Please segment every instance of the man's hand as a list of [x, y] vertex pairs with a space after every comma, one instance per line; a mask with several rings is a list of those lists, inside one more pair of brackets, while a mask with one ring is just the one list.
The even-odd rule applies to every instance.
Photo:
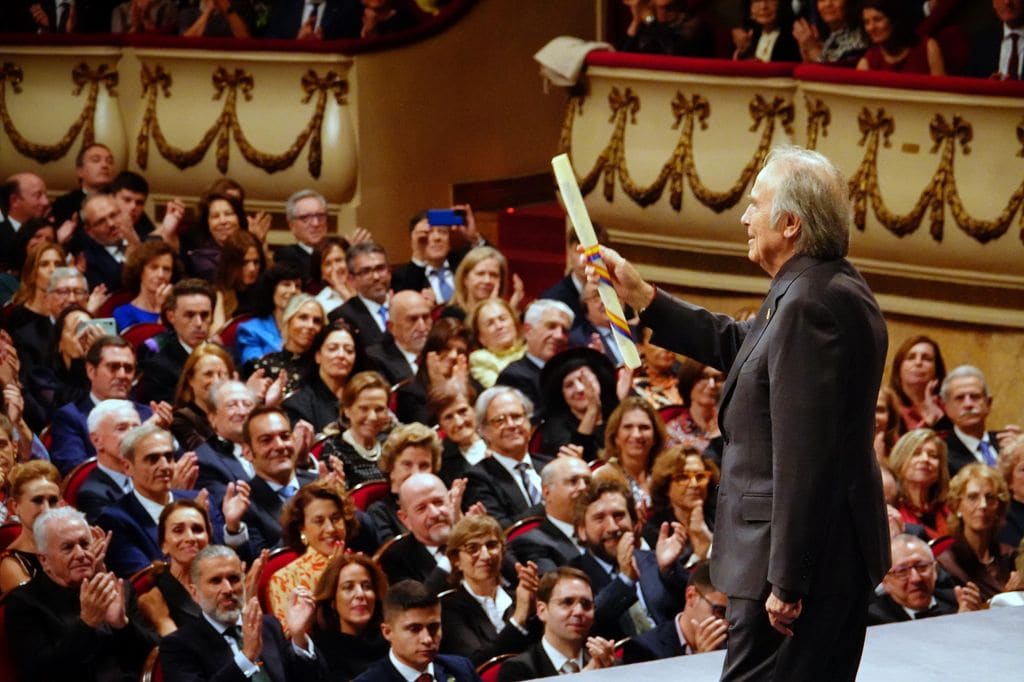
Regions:
[[615, 664], [614, 649], [614, 642], [610, 640], [599, 637], [588, 637], [586, 644], [586, 648], [591, 660], [582, 670], [595, 670], [603, 668], [611, 667]]
[[[622, 303], [628, 305], [636, 310], [644, 310], [653, 300], [656, 292], [655, 288], [644, 280], [639, 274], [635, 267], [614, 250], [603, 245], [600, 249], [600, 254], [609, 272], [612, 283]], [[598, 279], [592, 268], [588, 266], [587, 271], [588, 279], [596, 283]], [[585, 258], [583, 246], [578, 246], [577, 250], [580, 258]]]
[[954, 587], [954, 594], [959, 607], [957, 613], [962, 613], [981, 610], [984, 603], [979, 589], [974, 582], [969, 582], [962, 587], [958, 586]]
[[699, 623], [695, 620], [690, 621], [696, 628], [696, 642], [694, 647], [695, 653], [703, 653], [713, 651], [718, 649], [727, 638], [729, 624], [727, 620], [713, 616], [709, 616]]
[[634, 581], [639, 577], [634, 558], [635, 542], [636, 535], [631, 531], [626, 531], [619, 539], [616, 556], [619, 572], [626, 577]]
[[242, 520], [250, 505], [250, 496], [251, 490], [249, 484], [241, 480], [228, 483], [222, 503], [222, 513], [225, 523], [225, 530], [233, 534], [239, 532]]
[[290, 593], [286, 612], [285, 625], [294, 645], [302, 649], [308, 648], [308, 635], [316, 609], [316, 603], [310, 590], [301, 586], [296, 588]]
[[116, 577], [111, 573], [109, 573], [113, 583], [114, 595], [105, 613], [104, 620], [111, 628], [116, 630], [124, 628], [128, 623], [126, 612], [124, 580]]
[[89, 549], [92, 558], [95, 573], [101, 573], [106, 571], [105, 562], [105, 556], [111, 540], [112, 532], [104, 532], [101, 528], [94, 526], [90, 526], [90, 531], [93, 541]]
[[770, 623], [774, 629], [788, 637], [793, 636], [793, 632], [790, 626], [800, 615], [802, 611], [802, 599], [792, 603], [784, 602], [773, 594], [769, 594], [765, 606], [769, 619]]
[[37, 3], [31, 5], [29, 9], [33, 19], [39, 28], [45, 30], [50, 30], [50, 23], [49, 18], [41, 4]]
[[250, 661], [255, 663], [260, 660], [262, 649], [262, 611], [256, 595], [248, 598], [243, 609], [242, 618], [242, 654]]
[[454, 479], [449, 490], [448, 496], [454, 518], [453, 519], [453, 524], [459, 521], [462, 517], [462, 503], [468, 481], [465, 477]]
[[90, 578], [83, 581], [80, 587], [80, 619], [91, 628], [95, 628], [105, 622], [107, 613], [117, 595], [117, 591], [114, 585], [115, 579], [112, 573], [96, 573]]
[[90, 292], [86, 306], [87, 311], [92, 315], [95, 316], [103, 305], [107, 302], [111, 295], [108, 291], [106, 285], [101, 283]]
[[248, 570], [243, 563], [243, 570], [245, 570], [244, 587], [244, 595], [256, 595], [260, 576], [265, 565], [269, 557], [270, 550], [264, 548]]
[[264, 397], [264, 401], [267, 406], [275, 406], [281, 403], [285, 397], [285, 390], [288, 378], [285, 370], [281, 369], [278, 375], [267, 389]]

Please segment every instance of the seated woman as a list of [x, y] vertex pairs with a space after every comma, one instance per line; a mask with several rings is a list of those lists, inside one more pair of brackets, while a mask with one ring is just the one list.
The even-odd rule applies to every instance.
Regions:
[[817, 63], [850, 67], [855, 67], [868, 46], [861, 24], [860, 6], [858, 0], [816, 0], [817, 19], [813, 21], [805, 18], [797, 19], [793, 25], [793, 35], [799, 46], [802, 59], [805, 63]]
[[261, 276], [256, 285], [254, 317], [241, 323], [236, 332], [235, 353], [242, 365], [254, 362], [268, 353], [280, 351], [283, 343], [281, 333], [284, 311], [292, 297], [301, 291], [302, 277], [298, 267], [291, 263], [280, 263], [268, 268]]
[[54, 271], [65, 264], [65, 252], [58, 244], [42, 243], [29, 251], [22, 269], [20, 284], [11, 301], [11, 305], [5, 312], [4, 328], [9, 331], [18, 350], [19, 358], [23, 367], [42, 362], [46, 344], [40, 344], [39, 339], [49, 339], [52, 329], [47, 291], [50, 278]]
[[111, 17], [111, 33], [153, 33], [174, 35], [178, 33], [178, 3], [173, 0], [152, 0], [148, 3], [128, 0], [114, 7]]
[[[56, 467], [45, 461], [33, 460], [14, 465], [7, 477], [8, 485], [7, 506], [10, 514], [17, 517], [21, 524], [21, 533], [0, 555], [0, 595], [5, 595], [16, 587], [32, 578], [41, 568], [32, 526], [39, 515], [62, 504], [60, 496], [60, 475]], [[4, 416], [0, 422], [0, 434], [5, 431], [2, 422], [10, 423]], [[10, 429], [6, 429], [10, 439]]]
[[322, 461], [329, 461], [331, 457], [337, 457], [343, 462], [346, 486], [350, 489], [363, 482], [373, 480], [386, 480], [377, 465], [382, 452], [382, 442], [386, 436], [386, 430], [392, 425], [392, 417], [388, 408], [389, 386], [386, 380], [377, 372], [368, 371], [355, 374], [344, 387], [341, 398], [341, 416], [348, 425], [340, 434], [329, 437], [325, 442], [321, 455]]
[[311, 281], [321, 288], [316, 297], [328, 315], [356, 294], [350, 286], [346, 258], [349, 242], [343, 238], [335, 235], [326, 235], [314, 249], [311, 264]]
[[479, 462], [487, 456], [487, 446], [477, 431], [473, 404], [478, 396], [475, 390], [458, 381], [449, 381], [432, 387], [426, 398], [426, 406], [436, 417], [437, 423], [445, 435], [442, 447], [442, 457], [440, 470], [438, 475], [449, 489], [454, 480], [465, 477], [468, 469]]
[[946, 502], [949, 483], [946, 444], [933, 430], [921, 428], [909, 432], [898, 440], [890, 455], [888, 465], [896, 479], [899, 491], [896, 505], [905, 523], [920, 524], [929, 538], [933, 539], [948, 535], [947, 517], [949, 512]]
[[714, 516], [714, 506], [720, 474], [718, 468], [712, 460], [693, 447], [671, 446], [658, 457], [651, 474], [651, 513], [642, 533], [652, 548], [656, 546], [662, 524], [678, 522], [686, 529], [687, 546], [681, 559], [685, 562], [692, 560], [707, 559], [713, 538]]
[[889, 454], [899, 438], [905, 431], [900, 409], [899, 399], [894, 391], [885, 385], [880, 388], [875, 410], [875, 437], [874, 446], [876, 457], [882, 467], [887, 466]]
[[622, 475], [638, 506], [649, 509], [651, 504], [650, 491], [650, 475], [656, 459], [666, 445], [667, 437], [663, 423], [654, 408], [643, 398], [631, 396], [624, 399], [609, 417], [605, 430], [605, 446], [600, 457]]
[[267, 267], [263, 246], [257, 237], [245, 230], [237, 230], [224, 241], [213, 282], [216, 293], [216, 301], [211, 329], [219, 330], [234, 316], [248, 313], [254, 309], [255, 305], [256, 282]]
[[939, 388], [947, 373], [938, 343], [925, 335], [915, 335], [905, 340], [894, 353], [890, 376], [890, 385], [899, 399], [905, 431], [922, 427], [942, 429], [948, 422], [938, 398]]
[[282, 371], [286, 373], [285, 395], [289, 395], [301, 388], [304, 377], [311, 373], [314, 365], [312, 348], [315, 340], [324, 325], [326, 317], [320, 303], [309, 294], [299, 293], [289, 299], [280, 318], [280, 325], [282, 340], [282, 350], [267, 353], [252, 364], [255, 371], [263, 370], [265, 376], [277, 377]]
[[49, 424], [56, 410], [62, 406], [85, 397], [90, 392], [90, 383], [86, 372], [84, 360], [88, 346], [104, 334], [97, 326], [86, 324], [94, 318], [79, 304], [71, 304], [65, 308], [57, 318], [54, 327], [54, 337], [42, 363], [30, 367], [23, 374], [25, 385], [25, 418], [33, 430], [38, 433]]
[[458, 265], [454, 277], [454, 295], [442, 312], [442, 317], [452, 317], [459, 320], [464, 320], [468, 312], [480, 303], [488, 299], [498, 297], [510, 300], [513, 308], [518, 309], [523, 299], [522, 281], [515, 277], [515, 291], [510, 291], [508, 263], [504, 255], [492, 246], [478, 246], [469, 251]]
[[323, 654], [331, 680], [345, 681], [354, 679], [371, 665], [387, 655], [389, 645], [381, 633], [382, 604], [387, 588], [387, 579], [376, 563], [362, 554], [342, 554], [331, 559], [321, 576], [314, 593], [316, 613], [311, 636], [319, 652]]
[[1014, 546], [1019, 546], [1024, 536], [1024, 437], [1018, 437], [1005, 447], [999, 458], [998, 466], [1008, 487], [1010, 498], [1007, 515], [1007, 521], [1000, 533], [999, 538], [1000, 542]]
[[381, 544], [408, 530], [398, 516], [398, 493], [402, 484], [414, 473], [438, 473], [441, 465], [441, 444], [434, 430], [420, 423], [398, 425], [384, 443], [378, 465], [390, 484], [390, 494], [370, 505], [367, 511], [377, 531], [377, 540]]
[[743, 0], [742, 4], [747, 21], [744, 27], [733, 29], [732, 34], [735, 48], [733, 60], [755, 60], [763, 62], [799, 62], [801, 59], [799, 47], [792, 33], [793, 17], [792, 4], [787, 0]]
[[615, 371], [609, 359], [603, 353], [587, 347], [579, 347], [562, 351], [547, 361], [541, 373], [542, 394], [546, 397], [539, 427], [542, 433], [540, 452], [552, 456], [570, 451], [589, 462], [596, 459], [598, 451], [603, 443], [605, 423], [619, 403], [616, 387]]
[[56, 244], [57, 240], [55, 228], [48, 218], [31, 218], [23, 223], [17, 232], [11, 246], [11, 252], [5, 259], [11, 264], [13, 272], [21, 273], [28, 255], [36, 246], [43, 243]]
[[948, 520], [949, 529], [954, 539], [953, 543], [936, 557], [938, 561], [958, 585], [975, 584], [985, 602], [1004, 590], [1013, 572], [1017, 546], [1001, 544], [996, 537], [1005, 520], [1010, 497], [1006, 483], [998, 471], [982, 463], [974, 463], [963, 467], [949, 483], [948, 504], [951, 513]]
[[139, 292], [137, 296], [129, 302], [115, 308], [113, 314], [119, 332], [136, 323], [153, 323], [160, 322], [162, 308], [173, 283], [180, 275], [180, 266], [176, 258], [174, 249], [168, 244], [160, 240], [148, 240], [135, 245], [128, 250], [122, 273], [123, 287], [125, 291]]
[[211, 437], [214, 432], [208, 417], [210, 410], [208, 399], [210, 390], [213, 386], [234, 376], [235, 372], [234, 364], [228, 352], [217, 344], [206, 342], [196, 347], [186, 360], [176, 388], [171, 432], [182, 448], [187, 451], [197, 448]]
[[518, 584], [514, 592], [503, 584], [501, 569], [505, 553], [504, 533], [495, 518], [485, 515], [470, 515], [464, 517], [453, 526], [448, 539], [446, 553], [452, 568], [450, 578], [454, 591], [441, 597], [442, 634], [441, 651], [470, 658], [476, 666], [499, 654], [520, 652], [538, 638], [531, 636], [528, 626], [533, 610], [538, 579], [536, 567], [531, 561], [527, 566], [517, 565]]
[[293, 424], [301, 419], [309, 422], [318, 434], [338, 418], [341, 395], [348, 379], [360, 366], [359, 349], [355, 342], [355, 335], [344, 320], [337, 319], [321, 329], [312, 345], [314, 366], [298, 389], [284, 400], [283, 405]]
[[927, 37], [922, 40], [916, 33], [913, 20], [908, 13], [912, 11], [911, 4], [900, 0], [864, 0], [862, 7], [863, 25], [871, 46], [857, 64], [857, 69], [918, 74], [945, 75], [945, 68], [941, 48], [935, 39]]
[[501, 298], [492, 298], [477, 304], [470, 312], [465, 325], [472, 333], [478, 348], [469, 354], [469, 373], [484, 389], [493, 386], [502, 370], [511, 363], [523, 357], [527, 350], [518, 316], [510, 303]]
[[354, 505], [346, 493], [332, 481], [314, 481], [304, 486], [288, 501], [281, 514], [282, 544], [301, 556], [273, 574], [269, 586], [269, 598], [273, 615], [285, 626], [288, 598], [293, 589], [299, 586], [314, 590], [329, 561], [345, 551], [346, 539], [355, 535], [358, 527]]
[[723, 372], [686, 357], [682, 363], [678, 388], [684, 399], [684, 409], [673, 418], [665, 423], [670, 445], [679, 445], [690, 446], [703, 453], [721, 434], [718, 425], [718, 402], [721, 386], [725, 378]]
[[681, 367], [677, 355], [650, 342], [651, 329], [642, 329], [643, 342], [637, 347], [642, 356], [642, 366], [633, 374], [633, 391], [647, 400], [656, 409], [676, 405], [684, 405], [684, 400], [679, 388], [679, 374]]
[[156, 562], [153, 568], [154, 588], [138, 598], [139, 610], [157, 633], [162, 637], [172, 633], [189, 619], [202, 618], [201, 610], [191, 597], [190, 590], [192, 584], [190, 570], [193, 558], [208, 545], [213, 534], [212, 526], [204, 506], [192, 499], [178, 499], [163, 508], [158, 520], [157, 529], [158, 542], [168, 563]]
[[196, 277], [210, 281], [216, 272], [221, 251], [228, 238], [246, 225], [247, 221], [241, 201], [235, 197], [227, 194], [211, 193], [203, 197], [199, 205], [200, 218], [197, 224], [180, 236], [180, 257], [189, 276]]
[[468, 361], [471, 334], [455, 318], [440, 318], [433, 324], [417, 360], [417, 373], [411, 381], [403, 382], [396, 390], [396, 417], [403, 423], [418, 422], [432, 426], [436, 424], [436, 416], [426, 407], [425, 398], [434, 385], [453, 380], [480, 390], [480, 385], [469, 376]]
[[630, 22], [626, 30], [626, 38], [621, 51], [665, 55], [699, 57], [715, 57], [715, 23], [708, 6], [707, 0], [656, 0], [652, 2], [645, 0], [626, 0], [624, 4], [628, 5], [631, 12]]

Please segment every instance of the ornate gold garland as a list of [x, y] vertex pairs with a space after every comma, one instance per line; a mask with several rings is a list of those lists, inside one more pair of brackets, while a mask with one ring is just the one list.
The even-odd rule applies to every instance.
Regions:
[[64, 157], [70, 150], [75, 140], [82, 134], [82, 145], [87, 146], [95, 142], [94, 118], [100, 86], [104, 85], [111, 96], [115, 95], [119, 77], [117, 72], [102, 63], [95, 71], [83, 62], [72, 70], [71, 77], [74, 84], [72, 95], [77, 97], [88, 84], [86, 103], [76, 120], [57, 143], [51, 145], [32, 143], [18, 132], [7, 108], [6, 97], [6, 86], [9, 82], [14, 94], [22, 93], [23, 69], [12, 62], [4, 62], [0, 67], [0, 118], [5, 132], [19, 153], [40, 163], [47, 163]]
[[157, 120], [156, 107], [159, 92], [169, 99], [172, 82], [171, 75], [158, 64], [153, 71], [144, 65], [141, 74], [143, 97], [148, 99], [137, 139], [136, 163], [144, 170], [148, 165], [149, 142], [151, 136], [161, 156], [182, 170], [200, 163], [216, 139], [216, 165], [221, 174], [228, 172], [230, 151], [229, 142], [233, 138], [246, 161], [268, 173], [273, 173], [291, 167], [309, 142], [308, 171], [313, 178], [320, 178], [322, 166], [321, 126], [329, 92], [340, 106], [345, 104], [349, 84], [332, 70], [322, 78], [311, 68], [302, 76], [300, 85], [304, 93], [301, 103], [307, 103], [316, 95], [316, 102], [313, 115], [302, 131], [286, 151], [277, 155], [261, 152], [250, 143], [240, 125], [237, 114], [237, 98], [239, 89], [246, 101], [251, 101], [255, 78], [248, 72], [238, 68], [231, 72], [220, 66], [213, 73], [214, 100], [224, 99], [224, 105], [220, 114], [195, 147], [188, 149], [176, 148], [168, 142]]
[[810, 96], [805, 93], [804, 98], [807, 111], [806, 138], [806, 147], [809, 149], [816, 149], [819, 131], [822, 137], [827, 137], [828, 132], [828, 128], [831, 123], [831, 112], [821, 99], [816, 99], [812, 100]]
[[[625, 136], [627, 123], [635, 125], [641, 102], [629, 87], [623, 92], [613, 86], [608, 98], [611, 114], [609, 121], [614, 126], [610, 141], [598, 156], [591, 170], [578, 179], [584, 196], [592, 191], [603, 175], [603, 195], [608, 202], [614, 201], [616, 176], [626, 195], [643, 208], [659, 200], [668, 184], [671, 206], [677, 211], [681, 210], [684, 176], [698, 202], [720, 213], [736, 204], [766, 157], [778, 122], [791, 134], [794, 111], [792, 103], [778, 96], [769, 101], [757, 94], [748, 105], [753, 123], [749, 130], [755, 131], [764, 123], [760, 140], [752, 158], [742, 170], [736, 182], [725, 192], [715, 192], [702, 183], [693, 160], [693, 136], [695, 118], [705, 130], [711, 107], [703, 96], [695, 94], [688, 98], [678, 90], [671, 104], [675, 120], [672, 129], [682, 129], [670, 159], [663, 166], [654, 182], [646, 187], [641, 187], [632, 178], [625, 160]], [[582, 114], [582, 98], [576, 96], [570, 100], [560, 136], [560, 149], [571, 155], [572, 128], [575, 117]]]

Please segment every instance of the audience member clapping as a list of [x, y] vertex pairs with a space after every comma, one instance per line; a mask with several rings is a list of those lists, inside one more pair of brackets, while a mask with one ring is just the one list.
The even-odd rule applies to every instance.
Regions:
[[890, 386], [896, 393], [899, 399], [905, 428], [909, 430], [921, 427], [942, 428], [940, 423], [945, 416], [938, 399], [939, 388], [946, 375], [945, 364], [937, 342], [924, 335], [915, 335], [905, 340], [895, 351], [890, 372]]
[[76, 303], [67, 306], [56, 318], [48, 350], [42, 363], [29, 367], [21, 375], [25, 383], [26, 401], [26, 418], [34, 431], [41, 432], [51, 421], [55, 412], [59, 407], [85, 398], [90, 390], [90, 384], [85, 365], [86, 352], [91, 343], [104, 335], [98, 326], [91, 324], [92, 316], [81, 306]]
[[274, 377], [284, 374], [286, 378], [284, 391], [286, 395], [292, 394], [302, 387], [304, 379], [313, 372], [314, 358], [313, 344], [324, 325], [326, 317], [320, 303], [310, 295], [300, 292], [290, 298], [280, 317], [280, 326], [282, 342], [282, 349], [267, 353], [255, 361], [252, 366], [255, 371], [263, 371], [264, 375]]
[[577, 347], [558, 353], [546, 363], [541, 374], [542, 393], [546, 398], [539, 427], [541, 434], [540, 452], [551, 456], [566, 454], [593, 461], [604, 442], [605, 424], [619, 402], [616, 387], [615, 371], [610, 361], [601, 352], [585, 347]]
[[185, 37], [226, 37], [247, 38], [251, 36], [249, 15], [251, 8], [247, 1], [215, 0], [200, 0], [195, 6], [183, 7], [178, 14], [178, 33]]
[[651, 494], [652, 504], [649, 517], [644, 528], [644, 537], [649, 544], [655, 544], [664, 523], [681, 524], [686, 538], [686, 546], [682, 557], [685, 562], [708, 559], [713, 538], [714, 510], [720, 473], [714, 462], [693, 448], [674, 446], [665, 450], [656, 460], [651, 475]]
[[889, 467], [896, 478], [899, 491], [897, 506], [905, 522], [919, 524], [923, 527], [928, 537], [934, 539], [948, 534], [947, 517], [949, 511], [946, 502], [949, 483], [946, 445], [933, 430], [921, 428], [910, 431], [898, 440], [890, 455]]
[[627, 38], [622, 47], [622, 51], [679, 56], [714, 57], [714, 25], [709, 17], [708, 4], [705, 0], [624, 0], [632, 15], [626, 31]]
[[439, 427], [445, 435], [442, 445], [442, 462], [439, 477], [450, 487], [455, 479], [464, 477], [470, 467], [480, 462], [487, 454], [487, 444], [477, 431], [473, 405], [477, 396], [476, 391], [471, 387], [466, 387], [463, 383], [449, 381], [433, 387], [426, 397], [426, 407], [435, 416]]
[[346, 261], [351, 285], [357, 294], [332, 312], [330, 316], [331, 321], [341, 316], [358, 335], [357, 344], [363, 350], [382, 341], [387, 330], [387, 323], [389, 315], [388, 296], [391, 284], [391, 272], [386, 251], [379, 245], [371, 241], [365, 241], [353, 245], [346, 253]]
[[416, 362], [417, 366], [415, 377], [399, 385], [395, 392], [396, 416], [403, 423], [418, 422], [430, 425], [437, 424], [437, 416], [426, 406], [426, 397], [434, 386], [450, 382], [461, 384], [465, 389], [482, 390], [479, 384], [469, 376], [469, 360], [470, 334], [460, 322], [452, 318], [441, 318], [432, 325]]
[[816, 0], [817, 20], [806, 18], [799, 18], [794, 21], [792, 32], [799, 46], [803, 62], [828, 64], [851, 67], [855, 66], [868, 47], [868, 43], [862, 29], [859, 1], [855, 0]]
[[407, 531], [399, 516], [399, 492], [403, 483], [414, 473], [427, 473], [438, 474], [441, 466], [441, 444], [433, 429], [418, 423], [402, 424], [392, 431], [383, 445], [378, 465], [390, 484], [390, 494], [371, 504], [367, 511], [377, 531], [379, 543], [383, 543]]
[[800, 50], [792, 33], [793, 17], [792, 4], [784, 0], [743, 0], [743, 5], [747, 20], [744, 26], [731, 30], [735, 49], [732, 59], [743, 60], [755, 59], [762, 62], [797, 62], [801, 60]]
[[254, 317], [238, 325], [235, 347], [235, 353], [242, 365], [249, 365], [268, 353], [281, 351], [283, 343], [282, 332], [284, 325], [284, 313], [292, 297], [300, 293], [302, 284], [301, 274], [294, 264], [285, 263], [272, 266], [261, 275], [256, 286]]
[[111, 17], [111, 33], [143, 33], [176, 34], [178, 25], [178, 4], [173, 0], [128, 0], [114, 7]]
[[321, 287], [316, 297], [328, 315], [355, 295], [355, 291], [351, 287], [346, 259], [346, 253], [350, 243], [344, 238], [334, 235], [327, 235], [322, 238], [313, 251], [310, 267], [310, 281], [314, 287]]
[[461, 490], [454, 485], [451, 493], [437, 476], [427, 473], [412, 474], [403, 484], [399, 492], [399, 518], [409, 530], [409, 534], [403, 536], [387, 549], [379, 559], [380, 566], [392, 584], [405, 579], [411, 579], [424, 583], [431, 592], [437, 594], [449, 587], [448, 581], [451, 570], [451, 564], [445, 552], [445, 547], [461, 506]]
[[259, 239], [247, 230], [237, 230], [226, 238], [222, 247], [212, 283], [216, 293], [216, 299], [212, 328], [219, 329], [232, 318], [238, 315], [249, 314], [258, 307], [255, 299], [257, 292], [256, 283], [267, 268], [266, 256], [262, 244]]
[[1005, 527], [1000, 531], [999, 542], [1013, 546], [1018, 546], [1024, 538], [1024, 438], [1019, 437], [1007, 445], [999, 460], [999, 468], [1008, 486], [1010, 497]]
[[682, 363], [679, 375], [679, 390], [682, 395], [684, 409], [670, 419], [665, 424], [669, 444], [689, 446], [703, 452], [722, 436], [718, 426], [718, 401], [721, 388], [725, 375], [719, 370], [686, 357]]
[[73, 503], [76, 508], [83, 512], [90, 523], [96, 523], [102, 511], [133, 490], [133, 483], [128, 471], [128, 465], [122, 456], [120, 448], [123, 435], [141, 425], [136, 406], [128, 400], [110, 399], [101, 402], [89, 412], [87, 424], [90, 439], [96, 450], [96, 465], [88, 474], [79, 487]]
[[199, 205], [199, 222], [183, 234], [180, 239], [181, 257], [187, 273], [192, 276], [210, 280], [216, 272], [222, 249], [230, 236], [247, 225], [247, 220], [241, 200], [229, 194], [209, 193], [202, 198]]
[[647, 400], [655, 409], [684, 404], [684, 398], [679, 386], [681, 366], [679, 359], [674, 353], [652, 343], [650, 329], [644, 329], [642, 333], [643, 341], [637, 345], [642, 357], [642, 365], [633, 375], [633, 391]]
[[513, 307], [518, 307], [522, 299], [522, 282], [518, 281], [516, 292], [510, 291], [510, 283], [507, 260], [501, 252], [490, 246], [479, 246], [469, 251], [459, 264], [454, 276], [454, 293], [441, 315], [462, 320], [478, 304], [488, 299], [496, 297], [508, 299], [512, 294]]

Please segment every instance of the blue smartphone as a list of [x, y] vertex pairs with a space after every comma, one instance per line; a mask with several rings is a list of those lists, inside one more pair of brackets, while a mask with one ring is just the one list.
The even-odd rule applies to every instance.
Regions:
[[465, 212], [460, 210], [446, 209], [429, 209], [427, 212], [427, 218], [429, 225], [440, 227], [465, 225]]

